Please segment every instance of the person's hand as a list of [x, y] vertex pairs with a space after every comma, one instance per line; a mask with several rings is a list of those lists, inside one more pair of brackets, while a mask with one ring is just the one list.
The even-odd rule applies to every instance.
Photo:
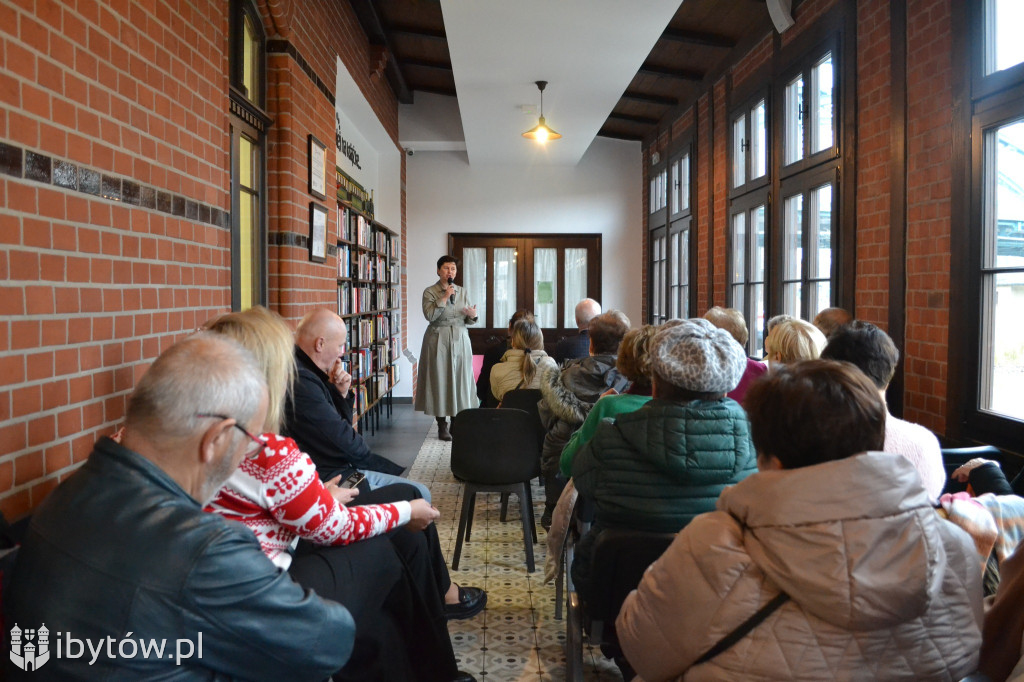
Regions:
[[995, 461], [982, 458], [974, 458], [957, 468], [949, 477], [961, 483], [967, 483], [971, 471], [981, 466], [989, 463], [994, 464], [998, 467], [999, 463]]
[[410, 530], [417, 531], [422, 531], [436, 519], [440, 517], [440, 512], [424, 499], [415, 499], [410, 501], [411, 507], [411, 516], [407, 526]]
[[449, 283], [444, 291], [444, 296], [445, 296], [444, 300], [446, 304], [450, 301], [452, 296], [455, 296], [456, 292], [455, 285]]
[[352, 377], [343, 367], [340, 357], [331, 367], [330, 378], [331, 382], [337, 387], [342, 396], [347, 396], [352, 384]]
[[325, 487], [337, 503], [344, 505], [348, 505], [359, 493], [358, 488], [341, 488], [338, 484], [341, 477], [340, 474], [325, 483]]
[[477, 318], [477, 309], [475, 305], [471, 307], [464, 307], [461, 312], [467, 317], [472, 318]]

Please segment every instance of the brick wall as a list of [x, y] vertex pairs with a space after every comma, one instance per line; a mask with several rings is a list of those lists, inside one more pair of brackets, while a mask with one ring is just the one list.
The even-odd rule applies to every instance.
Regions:
[[[31, 510], [88, 455], [96, 438], [113, 430], [123, 417], [127, 395], [150, 362], [164, 349], [230, 304], [227, 2], [102, 3], [91, 0], [0, 4], [0, 129], [0, 276], [5, 281], [0, 304], [0, 510], [11, 519]], [[286, 41], [305, 62], [286, 52], [268, 57], [268, 107], [274, 120], [268, 140], [268, 230], [307, 236], [309, 195], [306, 191], [306, 135], [311, 132], [328, 145], [328, 168], [333, 167], [334, 103], [316, 82], [334, 92], [337, 53], [343, 60], [397, 145], [397, 104], [385, 81], [370, 78], [367, 42], [347, 3], [260, 3], [269, 39]], [[318, 305], [334, 305], [336, 259], [312, 265], [306, 247], [270, 246], [270, 305], [292, 320]], [[337, 238], [337, 213], [331, 201], [329, 244]], [[332, 174], [328, 172], [328, 196], [335, 190]]]

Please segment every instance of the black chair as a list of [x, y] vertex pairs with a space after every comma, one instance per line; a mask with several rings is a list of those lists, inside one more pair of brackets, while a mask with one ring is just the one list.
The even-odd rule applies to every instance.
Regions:
[[541, 389], [516, 389], [506, 393], [502, 399], [500, 407], [524, 410], [530, 415], [533, 426], [532, 430], [536, 437], [539, 453], [542, 447], [545, 435], [545, 430], [541, 422], [539, 414], [539, 403], [542, 398]]
[[951, 475], [956, 469], [974, 458], [982, 458], [997, 461], [1002, 467], [1003, 459], [1001, 451], [996, 447], [989, 445], [958, 448], [941, 448], [943, 463], [946, 473], [947, 481], [942, 493], [954, 493], [966, 490], [966, 485], [952, 479]]
[[583, 665], [582, 646], [584, 630], [588, 633], [592, 645], [599, 645], [605, 656], [616, 661], [626, 677], [631, 672], [619, 646], [614, 630], [614, 622], [626, 597], [637, 587], [647, 568], [662, 555], [677, 534], [615, 529], [603, 530], [593, 546], [591, 569], [591, 594], [585, 604], [572, 585], [570, 571], [565, 571], [568, 578], [567, 620], [566, 681], [575, 682], [583, 680]]
[[537, 540], [530, 481], [539, 475], [539, 454], [535, 439], [523, 436], [531, 431], [531, 417], [527, 412], [515, 409], [475, 408], [459, 412], [452, 421], [452, 434], [451, 469], [456, 478], [465, 483], [458, 534], [451, 569], [458, 570], [463, 541], [470, 540], [476, 496], [478, 492], [516, 493], [519, 497], [528, 572], [535, 572], [533, 545]]

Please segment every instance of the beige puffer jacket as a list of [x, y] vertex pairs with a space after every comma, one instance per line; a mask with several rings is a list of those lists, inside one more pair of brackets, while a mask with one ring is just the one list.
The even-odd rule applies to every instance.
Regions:
[[532, 381], [528, 386], [519, 386], [523, 382], [522, 363], [524, 353], [523, 349], [509, 349], [502, 357], [500, 362], [491, 369], [490, 381], [492, 394], [500, 401], [507, 392], [520, 388], [534, 389], [539, 388], [541, 375], [548, 369], [558, 369], [553, 359], [542, 350], [532, 350], [530, 356], [536, 367], [536, 371]]
[[[638, 589], [629, 595], [617, 619], [617, 633], [628, 659], [643, 680], [957, 680], [976, 669], [982, 618], [981, 575], [970, 536], [936, 515], [913, 464], [898, 455], [870, 453], [797, 470], [760, 472], [721, 493], [716, 511], [698, 517], [682, 530], [665, 554], [648, 569]], [[792, 597], [736, 645], [700, 666], [690, 667], [694, 661], [778, 594], [780, 588]]]

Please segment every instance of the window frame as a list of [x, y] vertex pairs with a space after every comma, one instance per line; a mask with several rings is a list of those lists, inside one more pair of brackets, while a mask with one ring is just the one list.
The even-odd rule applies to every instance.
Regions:
[[[774, 270], [771, 255], [771, 225], [773, 218], [771, 196], [766, 188], [760, 191], [750, 192], [731, 202], [726, 233], [727, 245], [727, 265], [726, 298], [727, 306], [737, 309], [743, 314], [749, 333], [746, 351], [751, 357], [756, 357], [764, 340], [755, 338], [759, 331], [756, 327], [756, 318], [753, 305], [754, 299], [750, 294], [751, 288], [759, 283], [762, 288], [762, 297], [761, 304], [766, 322], [770, 308], [770, 273]], [[751, 255], [756, 247], [755, 234], [751, 228], [749, 217], [751, 212], [760, 206], [764, 206], [765, 224], [765, 254], [763, 266], [764, 272], [763, 279], [759, 282], [751, 279], [752, 263]], [[733, 228], [735, 216], [743, 213], [746, 222], [743, 267], [743, 282], [733, 283], [731, 274], [736, 248]], [[734, 290], [738, 286], [742, 286], [744, 293], [742, 307], [737, 307]]]
[[[695, 176], [693, 168], [695, 150], [691, 131], [687, 131], [672, 142], [665, 167], [667, 183], [667, 204], [665, 214], [657, 213], [648, 216], [647, 243], [647, 319], [650, 324], [660, 324], [671, 317], [673, 293], [681, 287], [679, 303], [681, 309], [685, 300], [685, 315], [689, 316], [696, 308], [696, 264], [695, 257], [696, 241], [692, 230], [695, 195]], [[675, 190], [674, 170], [683, 158], [689, 158], [688, 187], [680, 188], [680, 196], [687, 196], [687, 206], [673, 212], [672, 198]], [[673, 280], [672, 275], [675, 256], [671, 251], [673, 236], [682, 232], [687, 234], [686, 267], [677, 271], [682, 281], [685, 272], [685, 284]], [[657, 265], [664, 262], [664, 276], [660, 292], [655, 285]], [[665, 249], [660, 260], [655, 262], [655, 245], [658, 238], [663, 238]], [[660, 294], [663, 306], [656, 312], [655, 304]], [[664, 168], [659, 164], [652, 172], [652, 176]]]
[[[777, 151], [777, 175], [780, 180], [809, 170], [829, 161], [840, 158], [841, 154], [845, 112], [844, 84], [855, 79], [855, 74], [844, 77], [843, 69], [847, 63], [846, 54], [840, 50], [843, 43], [842, 36], [837, 32], [820, 41], [804, 53], [788, 62], [775, 80], [773, 91], [773, 110], [781, 113], [775, 117], [776, 126], [773, 132], [773, 149]], [[832, 145], [817, 152], [811, 152], [811, 135], [804, 128], [802, 158], [789, 164], [785, 163], [786, 107], [786, 87], [798, 75], [802, 75], [805, 82], [801, 106], [810, 111], [810, 89], [807, 85], [814, 67], [821, 62], [826, 53], [832, 56], [833, 70], [832, 110], [833, 114]]]
[[[773, 103], [770, 87], [761, 87], [745, 98], [736, 106], [730, 110], [727, 140], [727, 157], [729, 161], [727, 172], [730, 198], [739, 197], [749, 192], [760, 189], [771, 184], [773, 176], [773, 139], [772, 116]], [[751, 178], [752, 156], [747, 152], [744, 161], [744, 180], [742, 184], [733, 186], [734, 174], [733, 176], [735, 153], [734, 128], [736, 120], [741, 116], [745, 116], [745, 139], [751, 139], [751, 116], [757, 104], [763, 101], [765, 109], [764, 141], [765, 153], [765, 174], [756, 178]], [[762, 82], [760, 78], [752, 77], [751, 80]]]

